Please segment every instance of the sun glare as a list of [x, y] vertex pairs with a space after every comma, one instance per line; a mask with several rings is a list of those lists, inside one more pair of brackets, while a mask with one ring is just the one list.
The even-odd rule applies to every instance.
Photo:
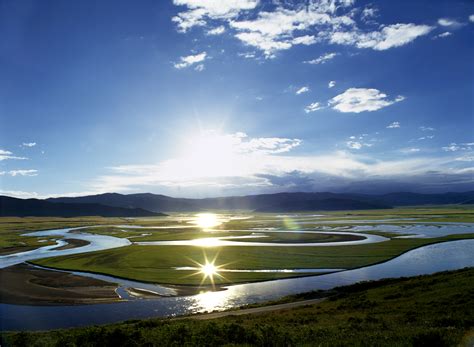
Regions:
[[217, 226], [221, 223], [216, 215], [212, 213], [202, 213], [196, 215], [195, 224], [199, 226], [201, 228], [211, 228]]
[[205, 277], [212, 277], [217, 274], [218, 268], [212, 263], [207, 263], [203, 265], [202, 264], [201, 271]]

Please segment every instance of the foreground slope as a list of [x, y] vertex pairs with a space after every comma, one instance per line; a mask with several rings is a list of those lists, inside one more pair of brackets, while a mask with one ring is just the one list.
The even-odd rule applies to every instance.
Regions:
[[156, 346], [171, 345], [182, 346], [201, 345], [206, 346], [227, 345], [288, 346], [297, 345], [342, 346], [471, 346], [474, 338], [474, 292], [472, 286], [474, 279], [474, 268], [412, 278], [384, 280], [337, 288], [331, 292], [308, 293], [284, 300], [308, 299], [329, 295], [328, 299], [319, 303], [296, 308], [244, 316], [229, 316], [213, 320], [199, 319], [151, 319], [104, 326], [35, 333], [12, 333], [2, 335], [2, 346]]

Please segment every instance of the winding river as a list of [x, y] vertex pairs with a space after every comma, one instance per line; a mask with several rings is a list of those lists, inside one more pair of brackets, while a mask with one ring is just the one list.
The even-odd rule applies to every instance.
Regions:
[[[327, 269], [335, 272], [323, 275], [227, 286], [226, 290], [181, 297], [163, 297], [156, 299], [133, 300], [110, 304], [99, 304], [79, 306], [32, 306], [0, 304], [0, 330], [40, 330], [109, 323], [130, 319], [136, 319], [152, 317], [163, 317], [226, 309], [243, 305], [275, 299], [287, 295], [351, 284], [361, 281], [392, 277], [411, 276], [474, 266], [474, 240], [460, 240], [429, 245], [409, 251], [387, 262], [353, 270]], [[108, 236], [77, 232], [78, 228], [69, 228], [29, 233], [30, 236], [62, 236], [89, 241], [88, 245], [76, 248], [59, 250], [53, 249], [64, 245], [64, 241], [58, 240], [57, 245], [47, 246], [31, 251], [0, 257], [0, 268], [9, 266], [30, 260], [46, 257], [80, 253], [126, 246], [132, 244], [129, 240]], [[95, 275], [79, 272], [73, 273], [94, 277], [121, 284], [160, 292], [164, 295], [174, 295], [169, 288], [132, 281], [120, 280], [111, 276]], [[354, 233], [366, 237], [363, 241], [382, 242], [386, 240], [371, 237], [375, 235]], [[219, 242], [226, 242], [248, 243], [229, 239], [215, 238]], [[462, 231], [472, 230], [472, 225]], [[416, 232], [424, 231], [417, 227]], [[299, 244], [287, 244], [294, 247]], [[74, 229], [74, 237], [70, 234]], [[276, 247], [282, 243], [274, 243]], [[361, 242], [358, 240], [346, 242]], [[288, 271], [298, 271], [297, 268]]]

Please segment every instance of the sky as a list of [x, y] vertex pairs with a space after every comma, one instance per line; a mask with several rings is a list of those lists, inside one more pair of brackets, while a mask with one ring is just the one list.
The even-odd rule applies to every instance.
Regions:
[[348, 0], [266, 1], [262, 0], [76, 1], [48, 0], [34, 1], [0, 0], [0, 194], [25, 198], [84, 195], [111, 192], [128, 193], [149, 192], [181, 197], [206, 197], [294, 191], [319, 191], [381, 193], [400, 191], [431, 193], [474, 190], [474, 53], [474, 2], [458, 0], [374, 1]]

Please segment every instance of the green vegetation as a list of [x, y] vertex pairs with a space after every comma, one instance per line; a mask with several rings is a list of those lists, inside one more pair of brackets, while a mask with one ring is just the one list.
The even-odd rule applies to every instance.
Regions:
[[[142, 281], [169, 284], [184, 284], [195, 285], [201, 283], [202, 276], [190, 276], [194, 271], [176, 271], [173, 267], [196, 266], [193, 260], [205, 264], [205, 256], [210, 260], [215, 258], [217, 266], [225, 264], [225, 268], [234, 269], [281, 269], [304, 268], [355, 268], [388, 260], [409, 250], [427, 244], [444, 241], [469, 238], [474, 238], [473, 234], [467, 235], [453, 235], [448, 237], [428, 239], [393, 239], [386, 242], [359, 245], [328, 247], [218, 247], [205, 248], [190, 246], [140, 246], [136, 245], [103, 251], [80, 254], [36, 260], [33, 263], [54, 268], [95, 272]], [[292, 276], [297, 274], [279, 273], [224, 273], [224, 277], [214, 277], [217, 284], [264, 280]]]
[[[111, 325], [33, 333], [8, 333], [2, 335], [2, 346], [29, 346], [33, 347], [54, 346], [204, 346], [231, 345], [284, 346], [448, 346], [472, 346], [474, 337], [474, 288], [474, 268], [413, 278], [370, 282], [339, 288], [329, 293], [335, 295], [318, 304], [254, 315], [230, 316], [214, 320], [174, 319], [153, 319], [127, 322]], [[311, 298], [315, 294], [309, 293], [299, 298]]]
[[[465, 222], [474, 221], [474, 211], [464, 206], [446, 206], [442, 208], [403, 208], [387, 210], [354, 211], [314, 213], [280, 215], [276, 214], [253, 214], [247, 219], [231, 219], [210, 231], [188, 224], [193, 214], [178, 214], [168, 217], [128, 219], [92, 217], [85, 218], [0, 218], [0, 243], [2, 252], [11, 251], [13, 246], [24, 250], [48, 244], [52, 238], [43, 238], [47, 242], [39, 243], [38, 238], [19, 236], [26, 231], [76, 226], [91, 226], [82, 230], [92, 233], [128, 238], [132, 241], [165, 241], [215, 237], [243, 236], [263, 234], [268, 237], [240, 240], [249, 241], [293, 243], [343, 241], [354, 239], [353, 237], [333, 234], [334, 228], [352, 226], [356, 220], [365, 225], [392, 224], [408, 225], [414, 221], [437, 222], [447, 220], [454, 222]], [[203, 278], [202, 274], [193, 275], [196, 271], [178, 271], [174, 267], [190, 267], [205, 263], [205, 259], [215, 260], [215, 265], [231, 269], [249, 269], [336, 268], [351, 269], [389, 260], [411, 249], [431, 243], [474, 237], [474, 233], [429, 239], [415, 238], [400, 239], [393, 237], [398, 235], [374, 229], [371, 233], [383, 235], [392, 239], [382, 243], [328, 247], [208, 247], [186, 246], [141, 246], [137, 245], [95, 252], [36, 260], [36, 264], [55, 268], [94, 272], [142, 281], [165, 284], [188, 285], [200, 285]], [[218, 285], [306, 275], [310, 273], [234, 273], [224, 272], [219, 276], [213, 276]], [[273, 228], [284, 230], [324, 230], [325, 234], [285, 233], [272, 232]], [[116, 227], [123, 224], [143, 226], [138, 229]], [[239, 214], [229, 212], [221, 215], [225, 218]], [[209, 277], [203, 284], [210, 284]]]
[[69, 218], [39, 217], [0, 217], [0, 255], [26, 251], [51, 244], [55, 244], [54, 237], [41, 238], [35, 237], [29, 237], [21, 236], [21, 234], [34, 231], [54, 229], [70, 227], [77, 227], [89, 225], [110, 224], [115, 223], [126, 224], [130, 223], [128, 219], [116, 218], [88, 217]]

